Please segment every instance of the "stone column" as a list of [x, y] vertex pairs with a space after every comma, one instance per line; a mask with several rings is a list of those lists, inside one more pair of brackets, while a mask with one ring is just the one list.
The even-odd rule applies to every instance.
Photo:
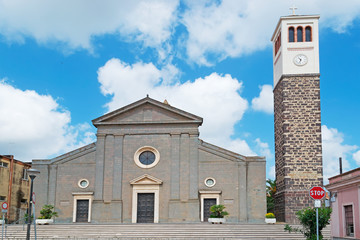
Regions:
[[57, 173], [57, 165], [50, 165], [49, 168], [50, 168], [49, 177], [49, 183], [48, 200], [48, 204], [55, 206], [56, 198], [56, 191]]
[[113, 180], [113, 199], [116, 200], [122, 200], [122, 175], [123, 169], [122, 171], [123, 161], [123, 140], [124, 136], [122, 135], [117, 135], [115, 136], [114, 157]]
[[198, 191], [199, 171], [199, 159], [198, 140], [198, 136], [196, 135], [191, 135], [190, 138], [190, 165], [190, 184], [189, 195], [190, 199], [198, 199]]
[[103, 190], [104, 190], [103, 194], [103, 198], [105, 203], [110, 203], [113, 197], [112, 195], [113, 191], [113, 181], [114, 161], [114, 144], [115, 140], [114, 135], [106, 135], [105, 140], [105, 149], [104, 170], [104, 177]]
[[190, 174], [189, 169], [190, 171], [189, 152], [189, 143], [190, 145], [189, 138], [189, 134], [181, 134], [180, 143], [180, 200], [183, 201], [187, 201], [189, 198], [189, 187], [190, 183], [189, 178], [190, 178]]
[[95, 187], [94, 200], [102, 200], [103, 198], [103, 185], [104, 173], [104, 169], [105, 141], [105, 135], [101, 134], [97, 134], [96, 153], [96, 164], [95, 183]]
[[247, 174], [247, 163], [245, 162], [239, 162], [238, 165], [238, 180], [239, 186], [238, 190], [239, 206], [239, 221], [242, 222], [247, 222], [248, 220], [248, 215], [247, 208], [248, 210], [247, 195], [247, 179], [248, 181]]
[[171, 174], [170, 199], [174, 200], [175, 199], [180, 199], [180, 135], [176, 134], [177, 135], [171, 135]]

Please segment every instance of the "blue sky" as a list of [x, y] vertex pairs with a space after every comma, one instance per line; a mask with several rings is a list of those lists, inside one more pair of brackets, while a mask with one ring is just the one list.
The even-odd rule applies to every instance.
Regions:
[[0, 154], [14, 154], [18, 160], [28, 161], [35, 159], [53, 157], [95, 141], [95, 129], [91, 123], [92, 119], [149, 95], [160, 101], [167, 99], [171, 105], [205, 118], [199, 138], [245, 155], [262, 155], [267, 157], [267, 176], [274, 179], [274, 144], [272, 98], [272, 47], [270, 39], [279, 18], [290, 14], [289, 8], [293, 3], [298, 7], [297, 14], [320, 14], [320, 60], [322, 127], [324, 172], [325, 178], [338, 173], [338, 156], [343, 158], [346, 171], [360, 166], [359, 96], [360, 36], [360, 2], [355, 0], [329, 1], [244, 0], [240, 1], [87, 1], [50, 1], [0, 0], [0, 136]]

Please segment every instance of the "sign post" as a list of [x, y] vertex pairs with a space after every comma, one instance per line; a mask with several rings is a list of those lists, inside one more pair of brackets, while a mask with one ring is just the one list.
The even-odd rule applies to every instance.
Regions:
[[36, 227], [36, 223], [35, 210], [35, 203], [36, 199], [35, 197], [35, 193], [34, 191], [32, 195], [32, 199], [33, 205], [32, 203], [33, 209], [33, 218], [34, 228], [35, 240], [37, 239]]
[[312, 187], [309, 192], [311, 199], [312, 197], [315, 201], [316, 215], [316, 222], [317, 236], [317, 240], [319, 240], [319, 235], [318, 218], [318, 208], [321, 207], [321, 198], [322, 200], [325, 196], [325, 191], [322, 187], [318, 187], [318, 186], [316, 187]]
[[2, 218], [3, 222], [2, 227], [2, 240], [3, 240], [4, 231], [5, 219], [5, 213], [7, 213], [8, 206], [7, 202], [3, 202], [1, 206], [2, 206]]

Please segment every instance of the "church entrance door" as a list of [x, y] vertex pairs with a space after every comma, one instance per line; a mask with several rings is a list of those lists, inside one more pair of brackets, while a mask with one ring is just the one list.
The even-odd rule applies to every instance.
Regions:
[[137, 223], [154, 223], [154, 193], [138, 193], [137, 212]]
[[203, 215], [204, 213], [203, 219], [206, 223], [207, 222], [209, 217], [210, 217], [211, 214], [210, 209], [211, 206], [216, 205], [217, 201], [217, 199], [215, 198], [205, 198], [204, 201], [204, 210]]
[[76, 217], [76, 222], [88, 222], [89, 204], [89, 200], [77, 200]]

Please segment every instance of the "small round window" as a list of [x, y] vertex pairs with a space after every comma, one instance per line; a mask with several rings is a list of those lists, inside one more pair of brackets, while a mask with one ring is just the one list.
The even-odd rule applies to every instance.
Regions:
[[139, 160], [142, 164], [146, 165], [150, 165], [150, 164], [154, 163], [156, 157], [154, 153], [150, 151], [146, 151], [142, 152], [139, 156]]
[[135, 152], [134, 156], [134, 160], [137, 166], [138, 166], [142, 168], [150, 168], [154, 167], [158, 163], [160, 159], [160, 155], [157, 149], [154, 148], [149, 146], [145, 146], [140, 148]]
[[85, 188], [88, 187], [89, 183], [90, 182], [86, 179], [82, 179], [78, 182], [78, 186], [81, 188]]
[[207, 187], [213, 187], [216, 183], [215, 179], [213, 178], [206, 178], [204, 182]]

